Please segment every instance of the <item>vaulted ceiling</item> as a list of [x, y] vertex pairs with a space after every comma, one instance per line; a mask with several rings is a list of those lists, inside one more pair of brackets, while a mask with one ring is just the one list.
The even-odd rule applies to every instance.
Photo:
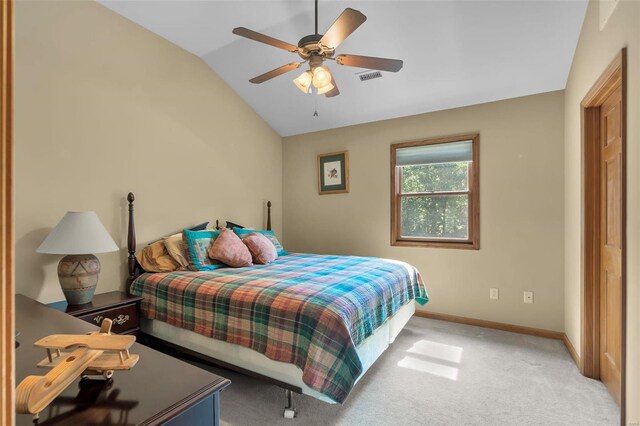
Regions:
[[[314, 2], [310, 0], [283, 1], [99, 0], [103, 5], [200, 57], [219, 75], [266, 121], [282, 136], [286, 136], [563, 89], [565, 85], [587, 6], [587, 0], [511, 0], [489, 1], [480, 0], [408, 1], [319, 1], [319, 32], [323, 34], [346, 7], [359, 10], [369, 19], [337, 48], [336, 54], [345, 53], [402, 59], [405, 67], [397, 73], [383, 72], [381, 78], [361, 82], [357, 75], [364, 69], [341, 66], [332, 61], [327, 62], [342, 93], [334, 98], [303, 94], [292, 82], [305, 68], [298, 69], [258, 85], [248, 82], [251, 78], [300, 58], [295, 54], [236, 36], [231, 31], [240, 25], [296, 45], [301, 37], [314, 33]], [[312, 115], [317, 106], [318, 116]]]

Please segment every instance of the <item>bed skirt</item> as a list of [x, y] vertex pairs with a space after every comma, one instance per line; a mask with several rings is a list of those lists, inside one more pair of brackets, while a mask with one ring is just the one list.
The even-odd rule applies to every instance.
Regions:
[[[158, 320], [151, 320], [143, 318], [141, 322], [142, 331], [147, 334], [224, 362], [280, 381], [301, 388], [302, 393], [328, 403], [337, 402], [306, 385], [302, 379], [302, 370], [292, 364], [271, 360], [263, 354], [246, 347], [207, 337], [189, 330], [182, 329]], [[402, 307], [370, 336], [355, 348], [363, 366], [363, 370], [356, 382], [363, 376], [370, 367], [395, 339], [415, 312], [415, 303], [413, 300]]]

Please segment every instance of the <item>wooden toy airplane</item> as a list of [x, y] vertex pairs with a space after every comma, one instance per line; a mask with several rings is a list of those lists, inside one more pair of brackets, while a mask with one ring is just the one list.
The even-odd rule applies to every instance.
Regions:
[[[140, 356], [129, 353], [129, 349], [135, 341], [135, 336], [119, 335], [111, 335], [112, 320], [104, 319], [99, 332], [93, 332], [86, 335], [52, 335], [45, 337], [34, 343], [34, 346], [46, 349], [47, 357], [36, 366], [51, 369], [45, 376], [28, 376], [19, 384], [16, 390], [16, 409], [18, 413], [29, 413], [34, 414], [34, 418], [79, 376], [96, 375], [101, 375], [108, 379], [112, 376], [114, 370], [130, 370], [137, 362]], [[64, 350], [71, 350], [71, 352], [61, 352]]]

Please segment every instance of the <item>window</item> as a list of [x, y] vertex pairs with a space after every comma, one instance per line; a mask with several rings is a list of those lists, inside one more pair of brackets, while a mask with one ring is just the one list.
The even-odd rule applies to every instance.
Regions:
[[391, 244], [397, 246], [418, 246], [479, 249], [479, 135], [469, 135], [395, 144], [391, 146], [392, 205], [391, 210]]

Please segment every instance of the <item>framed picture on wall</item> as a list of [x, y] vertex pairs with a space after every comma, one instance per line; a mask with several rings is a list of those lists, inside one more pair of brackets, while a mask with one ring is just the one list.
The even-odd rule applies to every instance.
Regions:
[[318, 190], [320, 195], [340, 193], [349, 193], [349, 164], [348, 151], [342, 151], [318, 155]]

